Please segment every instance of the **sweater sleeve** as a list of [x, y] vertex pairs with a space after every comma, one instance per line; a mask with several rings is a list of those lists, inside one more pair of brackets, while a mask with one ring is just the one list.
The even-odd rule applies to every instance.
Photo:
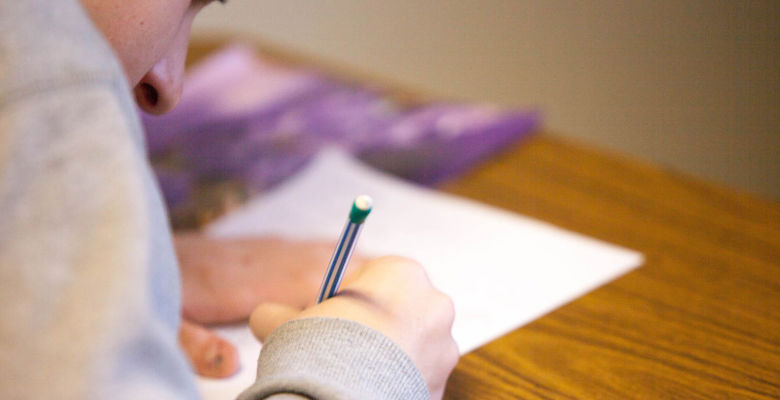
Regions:
[[282, 399], [279, 394], [297, 394], [303, 399], [429, 399], [429, 394], [422, 375], [408, 356], [391, 340], [377, 331], [354, 321], [332, 318], [308, 318], [288, 322], [276, 329], [264, 343], [258, 362], [256, 383], [239, 396], [239, 400]]
[[198, 397], [192, 372], [176, 341], [180, 311], [179, 277], [163, 206], [144, 153], [142, 131], [121, 67], [76, 0], [0, 1], [0, 224], [0, 399], [41, 398], [181, 399]]

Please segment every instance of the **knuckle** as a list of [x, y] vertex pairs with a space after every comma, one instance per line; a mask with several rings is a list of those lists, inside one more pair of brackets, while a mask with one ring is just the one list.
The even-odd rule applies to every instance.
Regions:
[[451, 297], [444, 293], [439, 291], [437, 295], [438, 312], [441, 317], [441, 320], [449, 327], [451, 327], [454, 321], [455, 317], [455, 306], [454, 302]]
[[421, 267], [420, 263], [412, 259], [400, 256], [393, 255], [389, 255], [375, 259], [379, 262], [386, 265], [392, 265], [398, 268], [412, 268]]
[[449, 368], [451, 370], [456, 366], [458, 362], [460, 357], [460, 353], [457, 344], [451, 337], [448, 351], [446, 353], [446, 364]]
[[429, 282], [427, 274], [422, 264], [412, 259], [399, 256], [384, 256], [373, 260], [372, 265], [374, 267], [392, 271], [395, 273], [403, 275], [406, 279], [415, 282]]

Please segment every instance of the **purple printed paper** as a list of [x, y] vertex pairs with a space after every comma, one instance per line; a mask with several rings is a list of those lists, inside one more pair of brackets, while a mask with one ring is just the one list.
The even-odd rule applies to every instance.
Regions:
[[203, 188], [222, 182], [233, 182], [250, 194], [264, 191], [298, 171], [324, 146], [338, 146], [379, 168], [419, 183], [431, 185], [453, 178], [480, 160], [525, 137], [539, 125], [539, 118], [535, 112], [502, 109], [485, 105], [435, 103], [412, 107], [404, 107], [393, 102], [381, 91], [338, 81], [314, 71], [284, 67], [265, 61], [247, 47], [233, 46], [220, 51], [188, 72], [179, 108], [162, 117], [143, 115], [150, 154], [168, 205], [176, 216], [182, 213], [177, 208], [193, 206], [188, 198], [203, 192]]

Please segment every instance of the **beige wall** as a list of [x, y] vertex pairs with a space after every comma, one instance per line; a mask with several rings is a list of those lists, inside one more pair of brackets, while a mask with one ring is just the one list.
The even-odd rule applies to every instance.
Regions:
[[780, 128], [778, 87], [780, 44], [780, 2], [775, 0], [755, 1], [687, 1], [667, 0], [649, 1], [403, 0], [281, 0], [277, 1], [229, 0], [227, 7], [211, 6], [196, 23], [195, 34], [223, 31], [259, 36], [268, 41], [452, 98], [495, 102], [507, 105], [540, 107], [550, 130], [609, 149], [636, 156], [698, 176], [780, 199]]

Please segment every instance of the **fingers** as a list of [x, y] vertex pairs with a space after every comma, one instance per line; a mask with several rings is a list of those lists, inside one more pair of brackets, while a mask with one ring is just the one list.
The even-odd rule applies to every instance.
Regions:
[[237, 371], [239, 367], [239, 359], [237, 351], [233, 345], [202, 326], [183, 319], [179, 332], [179, 342], [190, 360], [197, 374], [207, 377], [216, 378], [228, 377]]
[[250, 316], [249, 325], [253, 333], [259, 341], [264, 342], [270, 333], [279, 326], [291, 319], [301, 312], [301, 309], [278, 303], [264, 303], [257, 306]]

